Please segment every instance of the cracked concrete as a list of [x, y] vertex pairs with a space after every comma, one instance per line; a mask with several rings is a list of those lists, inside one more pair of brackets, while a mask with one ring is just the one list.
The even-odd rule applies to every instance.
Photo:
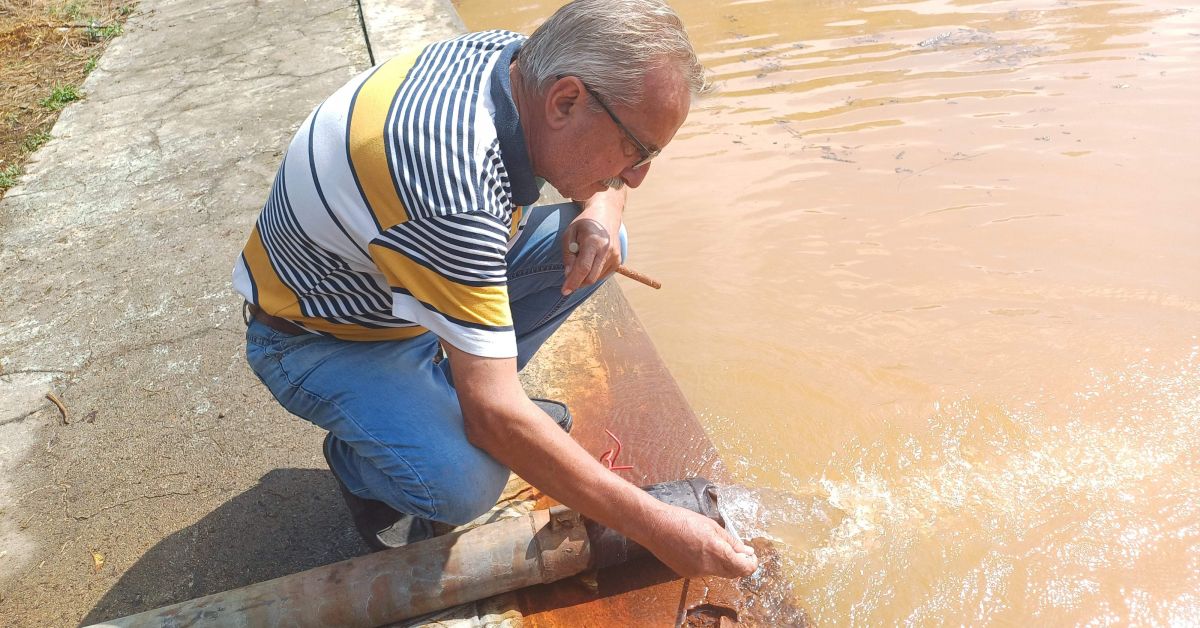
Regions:
[[[320, 431], [282, 411], [244, 365], [240, 302], [229, 287], [230, 268], [260, 208], [287, 142], [313, 106], [369, 63], [354, 0], [256, 2], [252, 0], [144, 0], [83, 86], [87, 98], [66, 108], [52, 132], [54, 139], [35, 155], [22, 182], [0, 206], [0, 438], [0, 616], [6, 626], [64, 626], [98, 621], [340, 560], [363, 552], [320, 454]], [[55, 392], [69, 410], [68, 423], [45, 397]]]
[[[5, 626], [62, 626], [93, 623], [297, 572], [365, 553], [319, 450], [323, 432], [281, 410], [245, 365], [241, 303], [230, 287], [231, 268], [265, 199], [286, 144], [312, 108], [370, 62], [356, 0], [215, 0], [144, 0], [83, 86], [86, 98], [63, 111], [49, 142], [34, 157], [21, 184], [0, 201], [0, 402], [0, 616]], [[383, 60], [411, 45], [455, 35], [463, 29], [448, 0], [361, 0], [375, 59]], [[435, 619], [462, 625], [504, 625], [508, 611], [466, 608]], [[545, 370], [535, 362], [524, 380], [537, 393]], [[54, 392], [68, 408], [67, 421], [45, 395]]]

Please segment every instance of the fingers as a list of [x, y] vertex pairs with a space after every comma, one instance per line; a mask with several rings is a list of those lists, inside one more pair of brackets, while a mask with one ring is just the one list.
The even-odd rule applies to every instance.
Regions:
[[582, 244], [576, 243], [579, 247], [578, 253], [574, 255], [574, 259], [566, 268], [566, 277], [563, 284], [562, 293], [568, 295], [580, 286], [593, 283], [587, 280], [600, 265], [596, 263], [597, 247], [592, 238], [586, 238]]
[[729, 551], [725, 557], [729, 571], [725, 577], [741, 577], [749, 575], [757, 569], [758, 563], [757, 557], [754, 549], [723, 529], [724, 536], [729, 540]]
[[743, 545], [741, 549], [736, 548], [732, 545], [718, 540], [717, 543], [710, 547], [706, 557], [696, 556], [697, 562], [682, 569], [675, 568], [678, 574], [693, 577], [698, 577], [710, 575], [726, 578], [738, 578], [747, 576], [755, 572], [758, 566], [758, 560], [752, 548]]
[[706, 519], [705, 524], [709, 529], [715, 543], [712, 547], [711, 566], [703, 571], [722, 577], [729, 578], [743, 577], [751, 574], [757, 569], [758, 561], [753, 548], [745, 544], [714, 521]]
[[753, 547], [743, 542], [743, 541], [726, 530], [726, 535], [729, 540], [730, 538], [730, 543], [734, 550], [736, 552], [752, 556], [757, 555]]
[[719, 531], [718, 533], [729, 545], [735, 552], [755, 556], [755, 550], [749, 545], [743, 542], [740, 538], [718, 523], [714, 521], [715, 529]]
[[592, 285], [598, 281], [606, 274], [607, 266], [605, 263], [605, 257], [604, 252], [598, 252], [584, 281], [584, 285]]
[[726, 578], [739, 578], [753, 573], [758, 568], [758, 560], [753, 549], [728, 533], [720, 524], [702, 515], [686, 509], [670, 506], [664, 522], [668, 524], [652, 536], [653, 542], [645, 546], [679, 575], [685, 577], [716, 576]]
[[739, 553], [734, 553], [729, 562], [730, 568], [730, 572], [727, 577], [744, 577], [753, 574], [758, 566], [757, 558], [752, 555], [747, 555]]
[[562, 288], [562, 294], [567, 295], [582, 286], [593, 284], [612, 271], [608, 266], [615, 266], [607, 262], [613, 257], [608, 233], [601, 225], [591, 220], [582, 220], [571, 225], [565, 233], [563, 258], [566, 276]]

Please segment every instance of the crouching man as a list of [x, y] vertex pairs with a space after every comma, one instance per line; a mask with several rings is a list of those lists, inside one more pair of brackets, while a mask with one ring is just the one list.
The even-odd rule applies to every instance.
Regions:
[[[356, 77], [321, 104], [302, 125], [287, 151], [267, 201], [234, 270], [234, 286], [247, 300], [247, 353], [250, 366], [287, 410], [329, 431], [323, 449], [362, 535], [376, 550], [427, 538], [433, 521], [461, 525], [492, 507], [512, 470], [538, 489], [646, 547], [680, 575], [746, 576], [756, 567], [753, 551], [704, 516], [659, 502], [603, 467], [568, 436], [570, 412], [559, 402], [526, 398], [517, 374], [570, 314], [617, 268], [625, 249], [621, 220], [627, 188], [639, 187], [655, 158], [684, 122], [693, 97], [705, 89], [704, 75], [677, 15], [659, 0], [578, 0], [563, 7], [529, 38], [503, 31], [477, 33], [430, 45], [413, 56], [394, 58]], [[534, 207], [544, 181], [577, 203]]]

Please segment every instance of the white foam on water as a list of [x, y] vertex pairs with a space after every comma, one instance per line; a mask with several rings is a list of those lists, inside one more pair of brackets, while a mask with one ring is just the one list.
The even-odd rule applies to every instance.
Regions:
[[1008, 408], [968, 398], [941, 403], [923, 435], [854, 445], [833, 458], [824, 478], [796, 479], [784, 490], [728, 486], [720, 492], [722, 511], [745, 538], [766, 537], [784, 548], [786, 570], [796, 599], [816, 623], [861, 624], [993, 623], [1003, 621], [1036, 621], [1048, 624], [1111, 624], [1194, 625], [1200, 609], [1195, 591], [1200, 590], [1200, 435], [1200, 351], [1196, 348], [1180, 363], [1162, 365], [1146, 359], [1115, 372], [1093, 372], [1091, 382], [1055, 411], [1066, 413], [1050, 420], [1036, 402]]

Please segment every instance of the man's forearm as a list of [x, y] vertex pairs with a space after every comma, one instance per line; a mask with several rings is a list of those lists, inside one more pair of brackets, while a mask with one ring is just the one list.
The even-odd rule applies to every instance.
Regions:
[[621, 533], [648, 549], [682, 576], [719, 575], [730, 577], [750, 574], [756, 565], [752, 550], [733, 537], [712, 520], [688, 510], [664, 504], [609, 471], [556, 426], [552, 420], [527, 399], [518, 379], [515, 358], [487, 358], [471, 355], [447, 344], [468, 439], [543, 492], [586, 516]]
[[[668, 509], [662, 504], [604, 467], [552, 421], [526, 397], [517, 380], [514, 366], [505, 362], [474, 359], [449, 346], [465, 422], [468, 439], [541, 491], [571, 508], [644, 544]], [[460, 365], [466, 366], [470, 373], [461, 373], [464, 378], [495, 382], [494, 386], [464, 386], [460, 379]]]
[[504, 426], [493, 433], [477, 433], [472, 441], [531, 484], [546, 494], [589, 518], [614, 529], [644, 544], [663, 513], [661, 504], [633, 485], [617, 476], [602, 465], [525, 398], [514, 413], [494, 417], [487, 423]]

